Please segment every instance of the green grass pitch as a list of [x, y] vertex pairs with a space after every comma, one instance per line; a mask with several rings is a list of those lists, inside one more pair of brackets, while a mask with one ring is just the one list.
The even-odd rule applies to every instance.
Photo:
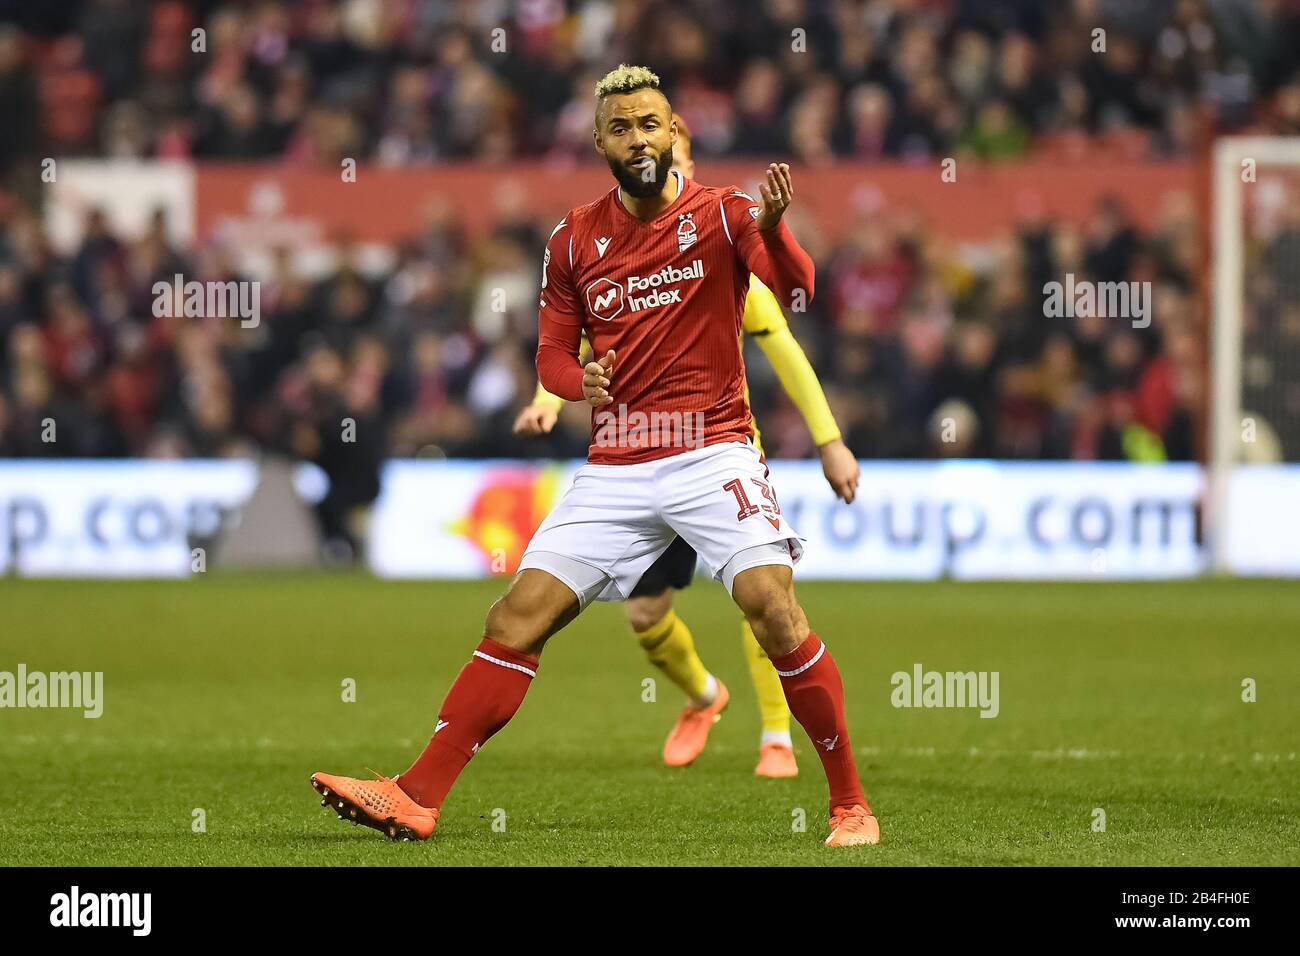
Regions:
[[[753, 778], [759, 721], [740, 646], [737, 612], [719, 586], [699, 580], [677, 603], [708, 665], [729, 684], [734, 698], [697, 765], [675, 772], [659, 765], [659, 750], [682, 699], [661, 679], [655, 702], [643, 702], [643, 679], [653, 676], [616, 605], [597, 605], [551, 642], [521, 713], [472, 762], [446, 804], [438, 831], [430, 842], [391, 844], [372, 830], [345, 825], [320, 805], [307, 780], [311, 771], [398, 773], [427, 741], [441, 696], [479, 638], [484, 611], [505, 582], [383, 582], [364, 576], [214, 575], [183, 582], [0, 581], [0, 669], [104, 671], [105, 708], [98, 721], [67, 710], [0, 710], [0, 762], [7, 786], [0, 821], [0, 861], [27, 865], [562, 864], [1093, 865], [1300, 864], [1300, 584], [1268, 581], [1204, 581], [1154, 584], [806, 583], [798, 589], [813, 625], [832, 648], [845, 678], [853, 746], [884, 835], [880, 846], [836, 851], [825, 848], [825, 784], [812, 746], [795, 726], [801, 776], [789, 782]], [[1000, 714], [983, 720], [975, 710], [894, 708], [890, 676], [919, 662], [928, 670], [1000, 672]], [[1244, 678], [1256, 680], [1258, 701], [1242, 702]], [[346, 678], [356, 681], [356, 702], [342, 701]], [[194, 810], [203, 810], [207, 832], [193, 832]], [[1094, 831], [1095, 808], [1105, 811], [1105, 832]]]

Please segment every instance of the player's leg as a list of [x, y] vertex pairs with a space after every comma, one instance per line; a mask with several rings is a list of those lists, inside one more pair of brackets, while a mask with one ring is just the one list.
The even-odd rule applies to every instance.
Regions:
[[485, 623], [483, 640], [461, 672], [442, 706], [431, 742], [410, 769], [398, 778], [403, 791], [423, 806], [438, 807], [457, 776], [482, 744], [514, 716], [534, 676], [541, 650], [548, 638], [576, 617], [592, 600], [621, 598], [672, 541], [671, 530], [658, 520], [636, 465], [618, 468], [587, 466], [576, 475], [573, 484], [530, 541], [517, 574], [506, 594], [491, 607]]
[[663, 759], [667, 766], [685, 766], [693, 762], [705, 747], [710, 729], [730, 701], [727, 688], [710, 673], [698, 655], [690, 629], [673, 610], [673, 592], [689, 586], [694, 575], [697, 559], [696, 551], [680, 538], [675, 538], [672, 544], [644, 573], [631, 594], [626, 606], [629, 621], [650, 661], [687, 695], [688, 703], [678, 717], [664, 744]]
[[770, 544], [747, 549], [737, 554], [723, 569], [723, 582], [750, 623], [756, 639], [775, 667], [791, 712], [809, 736], [821, 760], [828, 782], [832, 832], [826, 843], [833, 845], [851, 845], [879, 842], [879, 828], [869, 806], [856, 769], [846, 723], [843, 684], [832, 654], [810, 627], [793, 589], [792, 566], [788, 553], [782, 556], [783, 545]]
[[[646, 571], [626, 605], [629, 619], [651, 661], [687, 694], [691, 704], [683, 711], [664, 745], [664, 761], [672, 767], [692, 763], [706, 745], [708, 733], [729, 701], [729, 692], [707, 669], [697, 653], [688, 627], [673, 611], [673, 591], [689, 586], [696, 570], [697, 553], [679, 536], [664, 554]], [[798, 772], [789, 732], [790, 715], [779, 678], [767, 657], [754, 638], [749, 623], [742, 619], [742, 644], [759, 704], [762, 727], [759, 762], [755, 769], [756, 775], [773, 778], [794, 777]]]
[[759, 644], [747, 619], [742, 619], [741, 635], [744, 652], [759, 706], [761, 719], [760, 756], [755, 771], [755, 775], [772, 778], [796, 777], [798, 770], [790, 734], [790, 712], [779, 677], [767, 655]]
[[400, 778], [369, 781], [316, 773], [311, 782], [339, 815], [387, 832], [390, 837], [409, 836], [423, 840], [433, 832], [442, 800], [475, 751], [514, 716], [537, 670], [538, 657], [547, 639], [571, 620], [592, 600], [622, 600], [649, 566], [671, 544], [673, 533], [659, 518], [650, 495], [650, 486], [638, 464], [618, 467], [586, 466], [575, 475], [572, 485], [535, 534], [506, 595], [494, 604], [485, 621], [483, 639], [456, 679], [443, 703], [428, 747]]
[[674, 610], [672, 589], [665, 587], [659, 594], [632, 596], [626, 604], [627, 618], [648, 660], [696, 706], [707, 706], [716, 698], [717, 682], [698, 655], [690, 629]]
[[[506, 594], [491, 606], [484, 627], [484, 637], [451, 686], [440, 707], [433, 737], [411, 766], [398, 777], [366, 780], [324, 773], [312, 774], [312, 784], [322, 795], [322, 805], [330, 805], [340, 817], [381, 830], [394, 839], [425, 839], [433, 833], [441, 804], [458, 776], [478, 749], [515, 715], [537, 670], [540, 653], [547, 639], [576, 617], [584, 601], [569, 583], [542, 569], [525, 569], [516, 576]], [[587, 587], [592, 590], [603, 587], [603, 575], [591, 574]]]
[[492, 605], [485, 622], [483, 639], [457, 677], [439, 709], [435, 731], [424, 751], [397, 780], [402, 790], [422, 807], [439, 807], [459, 774], [479, 748], [515, 715], [535, 675], [544, 643], [579, 614], [580, 602], [571, 587], [547, 571], [531, 568], [519, 572], [505, 595]]
[[680, 538], [675, 538], [670, 546], [646, 571], [637, 583], [626, 603], [627, 618], [649, 660], [697, 706], [707, 706], [716, 696], [716, 681], [698, 656], [690, 630], [673, 609], [673, 591], [689, 585], [695, 569], [696, 552]]
[[832, 658], [810, 627], [794, 594], [792, 579], [793, 563], [802, 555], [802, 540], [781, 511], [763, 459], [752, 445], [730, 442], [683, 455], [656, 478], [657, 493], [665, 500], [663, 515], [675, 532], [695, 547], [713, 574], [721, 580], [751, 625], [756, 639], [778, 672], [788, 707], [813, 741], [827, 775], [830, 793], [833, 846], [878, 841], [878, 829], [858, 780], [845, 725], [842, 681]]

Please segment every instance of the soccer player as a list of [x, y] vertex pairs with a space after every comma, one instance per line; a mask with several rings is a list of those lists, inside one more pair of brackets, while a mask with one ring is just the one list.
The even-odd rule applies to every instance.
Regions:
[[[679, 536], [637, 583], [626, 603], [627, 618], [649, 660], [689, 698], [663, 745], [663, 760], [668, 767], [692, 764], [705, 747], [710, 729], [730, 702], [727, 687], [708, 670], [696, 650], [690, 629], [674, 610], [672, 592], [690, 585], [697, 562], [697, 553]], [[782, 386], [799, 409], [818, 448], [825, 475], [836, 495], [851, 504], [859, 479], [859, 465], [843, 441], [820, 384], [772, 292], [752, 273], [742, 319], [742, 330], [753, 337], [775, 369]], [[775, 778], [795, 777], [798, 771], [790, 734], [790, 714], [778, 675], [755, 638], [748, 621], [742, 618], [741, 640], [759, 705], [761, 728], [756, 776]], [[551, 432], [564, 401], [539, 385], [533, 401], [520, 412], [513, 427], [516, 434], [537, 435]], [[677, 128], [673, 168], [688, 179], [694, 178], [689, 130], [683, 118], [672, 115]], [[752, 434], [755, 448], [762, 449], [757, 423]]]
[[[757, 274], [784, 304], [813, 297], [814, 266], [781, 219], [794, 194], [788, 165], [770, 164], [757, 201], [735, 187], [704, 187], [671, 170], [677, 129], [656, 75], [643, 67], [620, 66], [597, 83], [594, 141], [618, 183], [604, 196], [569, 213], [549, 236], [544, 255], [536, 369], [544, 388], [567, 401], [587, 401], [594, 409], [589, 461], [536, 532], [506, 593], [488, 612], [482, 641], [447, 692], [428, 746], [399, 777], [364, 780], [316, 772], [310, 782], [339, 816], [381, 830], [394, 840], [432, 836], [445, 796], [478, 749], [514, 716], [538, 670], [543, 645], [594, 600], [625, 600], [642, 576], [678, 536], [695, 549], [732, 596], [779, 675], [790, 710], [813, 742], [828, 780], [831, 847], [878, 843], [881, 834], [858, 777], [846, 724], [842, 681], [831, 653], [812, 630], [794, 594], [792, 571], [804, 543], [782, 514], [762, 458], [754, 446], [738, 335], [750, 273]], [[581, 365], [577, 356], [584, 330], [600, 360]]]

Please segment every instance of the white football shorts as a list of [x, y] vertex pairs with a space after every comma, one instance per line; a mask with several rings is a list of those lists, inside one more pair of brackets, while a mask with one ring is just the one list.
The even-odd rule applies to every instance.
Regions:
[[587, 464], [578, 470], [569, 489], [534, 534], [518, 568], [543, 569], [568, 584], [584, 607], [592, 600], [624, 601], [648, 568], [679, 535], [697, 551], [711, 574], [730, 590], [736, 573], [751, 567], [773, 564], [792, 565], [802, 557], [804, 540], [784, 519], [760, 452], [752, 444], [727, 441], [652, 461], [625, 465]]

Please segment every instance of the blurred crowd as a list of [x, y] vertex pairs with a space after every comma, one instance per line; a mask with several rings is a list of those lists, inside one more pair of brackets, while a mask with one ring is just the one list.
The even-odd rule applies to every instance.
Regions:
[[[169, 246], [161, 213], [139, 241], [120, 240], [93, 211], [79, 249], [65, 258], [53, 253], [35, 216], [13, 213], [0, 232], [0, 456], [223, 456], [270, 448], [313, 460], [378, 460], [387, 455], [511, 456], [584, 454], [587, 435], [586, 406], [569, 406], [552, 436], [523, 439], [511, 434], [513, 417], [533, 397], [539, 250], [547, 232], [527, 216], [500, 221], [482, 243], [470, 243], [454, 214], [438, 216], [401, 248], [393, 268], [377, 277], [358, 268], [356, 250], [343, 243], [335, 249], [336, 269], [308, 282], [285, 250], [260, 288], [260, 322], [251, 328], [232, 318], [178, 318], [157, 307], [154, 285], [179, 273], [200, 282], [240, 280], [227, 252], [215, 247], [183, 251]], [[1194, 418], [1203, 389], [1195, 214], [1190, 200], [1173, 192], [1154, 230], [1142, 233], [1117, 201], [1103, 200], [1083, 226], [1025, 218], [1016, 231], [990, 239], [974, 257], [903, 210], [861, 215], [840, 242], [829, 246], [812, 228], [803, 238], [819, 267], [818, 294], [807, 312], [789, 316], [816, 367], [850, 446], [862, 457], [993, 456], [1038, 459], [1184, 459], [1194, 456]], [[1150, 319], [1104, 315], [1052, 318], [1045, 314], [1043, 285], [1068, 273], [1080, 280], [1151, 282]], [[799, 458], [814, 453], [805, 426], [752, 342], [746, 350], [754, 407], [771, 454]], [[46, 421], [57, 422], [57, 444], [43, 434]], [[356, 424], [350, 440], [339, 427], [346, 419]]]
[[53, 4], [0, 0], [0, 115], [6, 117], [0, 168], [34, 156], [82, 152], [114, 156], [185, 156], [337, 164], [342, 156], [406, 165], [449, 159], [587, 155], [593, 82], [619, 61], [652, 63], [696, 133], [699, 155], [784, 153], [811, 164], [834, 157], [924, 159], [953, 154], [1012, 159], [1033, 150], [1117, 149], [1127, 154], [1179, 156], [1192, 152], [1203, 119], [1222, 129], [1253, 128], [1300, 133], [1300, 8], [1283, 0], [541, 0], [66, 0]]
[[[223, 456], [270, 448], [319, 461], [376, 462], [386, 455], [582, 455], [587, 432], [584, 409], [572, 405], [551, 437], [521, 440], [509, 426], [532, 393], [538, 255], [550, 225], [519, 211], [475, 243], [451, 213], [431, 218], [382, 275], [360, 269], [356, 250], [341, 242], [330, 274], [308, 281], [286, 248], [261, 290], [261, 323], [154, 316], [152, 285], [180, 273], [196, 281], [242, 279], [222, 248], [173, 249], [161, 213], [145, 237], [125, 240], [92, 210], [76, 251], [56, 255], [20, 187], [45, 155], [208, 158], [333, 165], [343, 156], [396, 165], [588, 156], [594, 80], [619, 60], [652, 64], [692, 128], [696, 155], [790, 155], [807, 164], [841, 158], [917, 160], [969, 153], [992, 161], [1060, 150], [1177, 158], [1198, 149], [1199, 125], [1300, 134], [1300, 10], [1279, 0], [733, 0], [474, 0], [80, 0], [51, 4], [0, 2], [0, 456]], [[1083, 225], [1029, 219], [972, 251], [897, 210], [855, 221], [835, 245], [801, 232], [819, 267], [818, 298], [791, 322], [818, 369], [851, 448], [862, 457], [1000, 456], [1013, 458], [1182, 459], [1193, 456], [1204, 366], [1194, 206], [1188, 197], [1170, 199], [1153, 228], [1139, 231], [1120, 202], [1103, 199]], [[1046, 318], [1041, 287], [1068, 272], [1083, 280], [1152, 282], [1152, 322], [1142, 329], [1116, 317]], [[771, 454], [798, 457], [814, 451], [797, 413], [752, 345], [747, 351], [755, 408]], [[502, 288], [519, 307], [499, 313], [489, 301]], [[367, 464], [354, 472], [363, 499], [374, 470]], [[346, 445], [337, 425], [345, 417], [358, 426]]]

